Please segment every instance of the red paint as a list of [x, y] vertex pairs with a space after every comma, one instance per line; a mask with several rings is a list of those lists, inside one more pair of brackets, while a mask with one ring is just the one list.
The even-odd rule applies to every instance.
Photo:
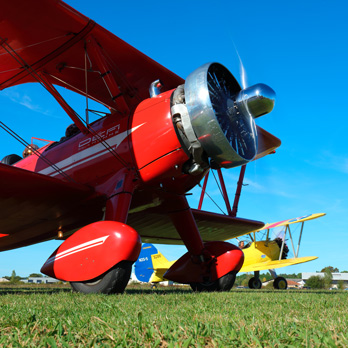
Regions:
[[[3, 2], [0, 14], [0, 59], [2, 70], [0, 77], [0, 89], [29, 82], [42, 82], [82, 131], [61, 142], [49, 144], [39, 150], [40, 157], [32, 155], [18, 162], [14, 166], [0, 165], [2, 183], [0, 191], [0, 223], [3, 234], [9, 235], [0, 239], [0, 251], [28, 245], [55, 238], [60, 232], [65, 237], [71, 235], [55, 252], [51, 262], [44, 265], [42, 272], [71, 282], [93, 279], [122, 260], [135, 261], [140, 250], [140, 239], [137, 232], [123, 223], [127, 221], [129, 211], [138, 212], [148, 211], [168, 215], [190, 253], [194, 258], [194, 265], [190, 256], [185, 256], [184, 269], [199, 272], [191, 279], [215, 279], [232, 270], [237, 270], [242, 259], [241, 252], [225, 242], [203, 243], [192, 212], [188, 205], [184, 194], [200, 182], [205, 173], [196, 176], [185, 174], [183, 168], [189, 158], [182, 147], [174, 128], [170, 110], [172, 90], [184, 83], [182, 79], [61, 1], [49, 0], [15, 0]], [[86, 127], [57, 91], [53, 84], [59, 85], [88, 96], [108, 107], [111, 113]], [[100, 245], [59, 258], [54, 255], [107, 236]], [[167, 91], [153, 98], [149, 98], [149, 85], [159, 78]], [[263, 145], [269, 137], [269, 147], [273, 150], [277, 141], [264, 131]], [[218, 222], [226, 218], [216, 213], [210, 218]], [[88, 69], [85, 71], [85, 56], [88, 55]], [[262, 151], [267, 152], [268, 146], [263, 146]], [[110, 221], [95, 222], [105, 218]]]
[[205, 253], [211, 257], [204, 261], [206, 262], [200, 262], [196, 259], [193, 259], [190, 253], [185, 254], [171, 266], [164, 276], [167, 279], [181, 283], [192, 283], [199, 282], [197, 283], [214, 281], [232, 271], [239, 271], [244, 261], [244, 254], [239, 248], [232, 244], [225, 242], [208, 242], [204, 243]]
[[201, 255], [204, 248], [202, 240], [195, 220], [192, 213], [185, 196], [172, 196], [166, 202], [166, 206], [168, 210], [168, 214], [172, 222], [188, 250], [190, 254], [196, 256]]
[[205, 176], [204, 181], [201, 194], [200, 197], [198, 208], [198, 210], [201, 210], [203, 202], [204, 197], [207, 184], [209, 175], [209, 171]]
[[231, 216], [235, 217], [237, 214], [238, 209], [238, 205], [241, 193], [244, 177], [246, 168], [246, 164], [241, 167], [239, 179], [237, 185], [236, 194], [235, 192], [235, 197], [233, 205], [233, 209], [231, 213]]
[[41, 272], [52, 277], [66, 281], [84, 281], [95, 278], [108, 270], [118, 263], [123, 260], [136, 261], [139, 255], [141, 248], [141, 240], [139, 235], [134, 229], [127, 225], [118, 222], [110, 221], [103, 221], [88, 225], [76, 232], [63, 243], [50, 257], [41, 268]]

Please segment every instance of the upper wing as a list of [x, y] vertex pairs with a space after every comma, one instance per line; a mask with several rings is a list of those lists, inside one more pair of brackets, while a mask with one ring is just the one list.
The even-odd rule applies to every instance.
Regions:
[[[53, 0], [12, 0], [1, 3], [0, 22], [0, 90], [12, 86], [29, 82], [47, 81], [52, 84], [60, 85], [85, 96], [87, 92], [89, 97], [113, 109], [122, 112], [133, 110], [143, 100], [149, 97], [149, 86], [155, 80], [160, 79], [165, 89], [170, 90], [184, 83], [183, 79], [148, 57], [102, 27], [61, 1]], [[258, 126], [258, 153], [255, 159], [265, 156], [281, 145], [280, 140]], [[78, 121], [72, 117], [74, 122]]]
[[[250, 220], [239, 218], [193, 209], [192, 208], [193, 215], [195, 219], [203, 241], [222, 241], [234, 238], [249, 233], [254, 230], [261, 228], [264, 224], [259, 221]], [[129, 214], [127, 223], [131, 226], [136, 229], [141, 236], [143, 242], [149, 243], [166, 244], [183, 244], [182, 240], [177, 232], [168, 215], [164, 213], [157, 212], [155, 208]]]
[[[182, 79], [77, 11], [61, 1], [53, 0], [13, 0], [2, 2], [0, 16], [0, 89], [28, 82], [37, 82], [39, 77], [38, 72], [45, 75], [46, 80], [85, 95], [86, 91], [85, 81], [88, 80], [88, 96], [112, 108], [117, 108], [117, 104], [121, 99], [128, 105], [129, 109], [134, 109], [142, 99], [149, 98], [149, 86], [154, 80], [160, 79], [167, 90], [174, 88], [183, 83]], [[110, 95], [111, 92], [119, 88], [117, 95]]]
[[297, 264], [308, 262], [316, 259], [319, 258], [315, 256], [311, 256], [309, 257], [303, 257], [287, 259], [279, 260], [275, 260], [267, 262], [262, 262], [249, 265], [241, 268], [240, 272], [250, 272], [259, 271], [278, 268], [284, 267]]
[[[262, 229], [262, 230], [289, 225], [291, 224], [303, 222], [310, 220], [311, 220], [327, 215], [324, 213], [319, 213], [315, 214], [311, 214], [304, 216], [292, 219], [285, 220], [273, 223], [267, 223]], [[257, 230], [254, 232], [260, 231], [260, 230], [261, 229]]]
[[80, 184], [64, 182], [61, 180], [7, 165], [0, 164], [0, 232], [2, 236], [0, 240], [0, 251], [16, 248], [57, 237], [58, 231], [69, 231], [100, 219], [103, 213], [102, 209], [105, 204], [105, 197], [96, 195], [93, 190]]

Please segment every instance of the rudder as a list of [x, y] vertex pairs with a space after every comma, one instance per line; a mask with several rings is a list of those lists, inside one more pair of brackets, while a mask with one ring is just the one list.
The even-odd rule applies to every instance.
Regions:
[[149, 281], [151, 277], [154, 272], [154, 269], [152, 260], [151, 255], [159, 253], [158, 252], [158, 251], [154, 246], [154, 245], [147, 243], [146, 243], [142, 245], [142, 246], [140, 254], [136, 262], [135, 263], [135, 275], [138, 280], [142, 282], [149, 282]]

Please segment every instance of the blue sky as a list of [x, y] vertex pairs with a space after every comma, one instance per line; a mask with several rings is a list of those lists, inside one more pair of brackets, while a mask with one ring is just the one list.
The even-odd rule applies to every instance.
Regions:
[[[313, 213], [326, 212], [326, 217], [306, 223], [300, 251], [301, 256], [319, 256], [318, 260], [301, 265], [281, 269], [288, 273], [307, 271], [318, 271], [329, 265], [348, 271], [347, 242], [348, 191], [347, 186], [348, 164], [348, 151], [346, 143], [346, 135], [348, 123], [346, 106], [348, 71], [348, 23], [347, 19], [348, 5], [346, 1], [262, 1], [193, 1], [187, 2], [133, 1], [131, 5], [127, 2], [113, 1], [84, 1], [70, 0], [66, 2], [141, 51], [184, 78], [203, 63], [216, 61], [222, 63], [241, 81], [237, 49], [246, 71], [248, 85], [262, 82], [272, 87], [277, 93], [276, 105], [273, 112], [257, 120], [258, 125], [282, 139], [282, 145], [275, 154], [247, 165], [245, 183], [237, 216], [271, 222]], [[31, 136], [56, 140], [61, 137], [70, 121], [53, 99], [39, 86], [25, 85], [0, 92], [0, 100], [2, 107], [1, 119], [29, 142]], [[12, 251], [0, 253], [0, 276], [11, 274], [13, 269], [22, 277], [38, 270], [59, 243], [54, 241]], [[21, 153], [23, 148], [3, 132], [1, 136], [0, 158], [10, 153]], [[224, 173], [231, 200], [234, 193], [239, 170], [234, 168]], [[186, 249], [178, 246], [157, 246], [171, 260], [178, 258]], [[211, 177], [207, 190], [223, 208], [223, 202]], [[190, 203], [192, 207], [197, 207], [200, 191], [194, 188]], [[208, 199], [202, 209], [218, 211]], [[84, 103], [83, 99], [74, 100], [74, 106], [84, 109]]]

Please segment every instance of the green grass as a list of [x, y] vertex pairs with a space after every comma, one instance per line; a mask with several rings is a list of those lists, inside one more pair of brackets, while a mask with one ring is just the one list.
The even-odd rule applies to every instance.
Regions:
[[318, 291], [298, 291], [234, 290], [228, 293], [193, 293], [188, 289], [160, 289], [153, 291], [143, 287], [134, 288], [128, 287], [124, 295], [84, 295], [72, 292], [64, 286], [58, 289], [42, 287], [7, 287], [0, 288], [0, 347], [302, 347], [348, 347], [348, 292]]

